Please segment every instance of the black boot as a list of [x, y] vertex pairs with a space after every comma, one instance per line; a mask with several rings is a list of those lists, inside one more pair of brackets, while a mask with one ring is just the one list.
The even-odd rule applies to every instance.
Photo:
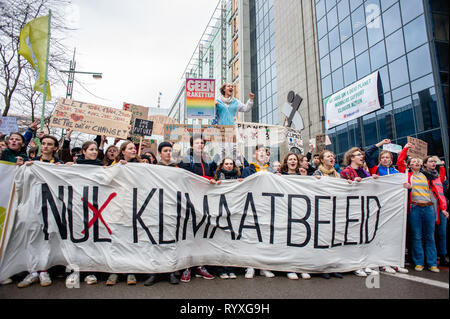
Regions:
[[156, 281], [156, 276], [157, 278], [156, 274], [150, 274], [150, 275], [146, 281], [144, 282], [144, 286], [152, 286]]

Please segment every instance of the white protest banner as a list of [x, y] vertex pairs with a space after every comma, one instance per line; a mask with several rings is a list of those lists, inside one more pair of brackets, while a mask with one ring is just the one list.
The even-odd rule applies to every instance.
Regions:
[[164, 273], [199, 265], [218, 265], [301, 272], [344, 272], [362, 268], [387, 265], [403, 267], [406, 227], [407, 190], [402, 187], [407, 178], [405, 174], [395, 174], [350, 184], [345, 180], [324, 177], [319, 180], [308, 176], [280, 176], [266, 172], [260, 172], [247, 178], [243, 182], [227, 180], [218, 185], [211, 185], [206, 179], [179, 168], [131, 163], [104, 168], [90, 165], [77, 165], [69, 166], [35, 162], [32, 166], [21, 166], [16, 173], [15, 209], [11, 212], [13, 221], [8, 228], [7, 239], [0, 263], [0, 281], [22, 271], [36, 271], [56, 265], [77, 265], [80, 271], [93, 271], [123, 273]]
[[8, 135], [13, 132], [18, 132], [17, 118], [15, 117], [4, 117], [0, 116], [0, 133], [5, 134], [3, 135]]
[[270, 146], [279, 144], [286, 141], [286, 128], [282, 126], [261, 124], [262, 123], [244, 122], [235, 123], [236, 131], [236, 139], [237, 143], [246, 147], [260, 145]]
[[324, 104], [326, 120], [326, 129], [329, 129], [341, 124], [360, 117], [381, 108], [378, 93], [378, 71], [377, 71], [332, 95], [328, 98], [324, 100]]
[[1, 247], [3, 240], [2, 241], [4, 227], [10, 201], [11, 193], [13, 189], [14, 177], [16, 167], [15, 163], [0, 161], [0, 195], [0, 247]]

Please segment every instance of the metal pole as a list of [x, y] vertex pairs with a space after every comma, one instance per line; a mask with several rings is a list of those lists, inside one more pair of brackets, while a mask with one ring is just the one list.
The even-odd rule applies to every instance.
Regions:
[[48, 31], [47, 48], [46, 63], [45, 70], [45, 74], [43, 98], [43, 102], [41, 116], [40, 130], [42, 131], [43, 129], [44, 124], [45, 108], [45, 103], [47, 94], [48, 80], [48, 61], [49, 55], [50, 41], [50, 37], [51, 31], [50, 33], [51, 19], [51, 10], [49, 10], [48, 23]]

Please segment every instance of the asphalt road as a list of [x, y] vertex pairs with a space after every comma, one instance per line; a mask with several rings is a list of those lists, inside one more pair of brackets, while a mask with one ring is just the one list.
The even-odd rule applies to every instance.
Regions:
[[[447, 267], [441, 267], [441, 272], [436, 274], [429, 271], [417, 272], [411, 269], [406, 280], [401, 274], [391, 275], [381, 273], [378, 280], [374, 278], [366, 279], [346, 272], [343, 279], [333, 278], [326, 280], [314, 274], [310, 280], [289, 280], [284, 273], [276, 273], [276, 278], [267, 278], [257, 275], [252, 279], [245, 279], [242, 272], [238, 272], [238, 278], [225, 280], [218, 278], [208, 280], [192, 277], [191, 282], [171, 285], [165, 278], [150, 287], [144, 286], [145, 275], [137, 275], [138, 283], [134, 286], [126, 286], [125, 277], [121, 277], [119, 283], [111, 288], [105, 285], [107, 274], [100, 274], [98, 284], [88, 285], [82, 282], [79, 288], [69, 289], [65, 287], [65, 278], [52, 276], [53, 284], [48, 287], [41, 287], [38, 283], [26, 288], [17, 288], [16, 285], [23, 276], [15, 276], [13, 284], [0, 286], [0, 299], [180, 299], [184, 300], [197, 299], [261, 299], [394, 299], [449, 299], [449, 273]], [[442, 287], [434, 285], [434, 282], [440, 283]], [[373, 287], [369, 289], [366, 283]], [[425, 282], [417, 282], [423, 279]]]

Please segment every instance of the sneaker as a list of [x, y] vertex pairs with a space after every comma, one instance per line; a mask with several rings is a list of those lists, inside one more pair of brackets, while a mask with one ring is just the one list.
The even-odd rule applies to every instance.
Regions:
[[363, 270], [361, 269], [357, 269], [359, 270], [354, 271], [354, 273], [356, 276], [363, 277], [367, 277], [367, 273]]
[[198, 277], [203, 277], [204, 279], [208, 279], [208, 280], [216, 278], [214, 276], [210, 274], [204, 266], [200, 266], [196, 268], [196, 271], [195, 276]]
[[287, 277], [292, 280], [297, 280], [299, 279], [297, 274], [294, 272], [290, 272], [292, 273], [287, 273]]
[[330, 279], [331, 278], [330, 274], [326, 273], [322, 273], [321, 276], [322, 278], [326, 279]]
[[311, 277], [308, 273], [301, 273], [301, 274], [302, 279], [306, 279], [305, 280], [312, 278]]
[[381, 270], [384, 272], [392, 274], [394, 274], [397, 272], [394, 269], [389, 266], [383, 266], [385, 267], [381, 267]]
[[229, 275], [226, 273], [222, 273], [222, 275], [221, 273], [219, 277], [222, 279], [229, 279]]
[[18, 288], [22, 288], [27, 287], [31, 285], [39, 280], [39, 277], [36, 272], [35, 274], [30, 273], [17, 285]]
[[13, 282], [11, 278], [9, 278], [5, 280], [1, 282], [0, 281], [0, 285], [7, 285], [12, 283]]
[[250, 279], [254, 278], [255, 272], [254, 268], [250, 267], [249, 267], [246, 269], [245, 278]]
[[129, 274], [127, 277], [127, 285], [136, 285], [136, 278], [134, 274]]
[[408, 269], [401, 267], [394, 267], [394, 270], [400, 273], [407, 273], [409, 272]]
[[364, 270], [365, 273], [366, 271], [366, 274], [377, 275], [379, 275], [379, 272], [377, 270], [367, 267]]
[[175, 273], [170, 273], [169, 276], [169, 283], [175, 285], [175, 284], [179, 284], [179, 280], [176, 276]]
[[228, 274], [229, 278], [231, 279], [235, 279], [238, 277], [235, 275], [236, 274], [232, 272]]
[[97, 283], [97, 279], [95, 275], [90, 275], [86, 277], [85, 277], [84, 281], [89, 285], [95, 284]]
[[439, 273], [440, 271], [438, 267], [436, 266], [432, 266], [428, 268], [431, 272]]
[[79, 272], [74, 272], [67, 276], [66, 281], [66, 288], [70, 288], [68, 289], [75, 288], [79, 288], [80, 281], [79, 280]]
[[268, 278], [271, 278], [275, 276], [271, 271], [267, 270], [260, 270], [261, 277], [262, 276], [264, 276]]
[[191, 278], [191, 273], [190, 269], [186, 269], [182, 274], [180, 280], [182, 282], [189, 282]]
[[46, 272], [40, 272], [39, 276], [40, 284], [42, 287], [46, 287], [51, 285], [52, 283], [51, 279], [48, 273], [48, 272], [44, 271]]
[[422, 271], [424, 268], [424, 266], [420, 265], [416, 265], [415, 267], [415, 271]]
[[118, 281], [118, 275], [116, 274], [110, 274], [107, 280], [106, 284], [107, 286], [111, 286], [115, 285]]

